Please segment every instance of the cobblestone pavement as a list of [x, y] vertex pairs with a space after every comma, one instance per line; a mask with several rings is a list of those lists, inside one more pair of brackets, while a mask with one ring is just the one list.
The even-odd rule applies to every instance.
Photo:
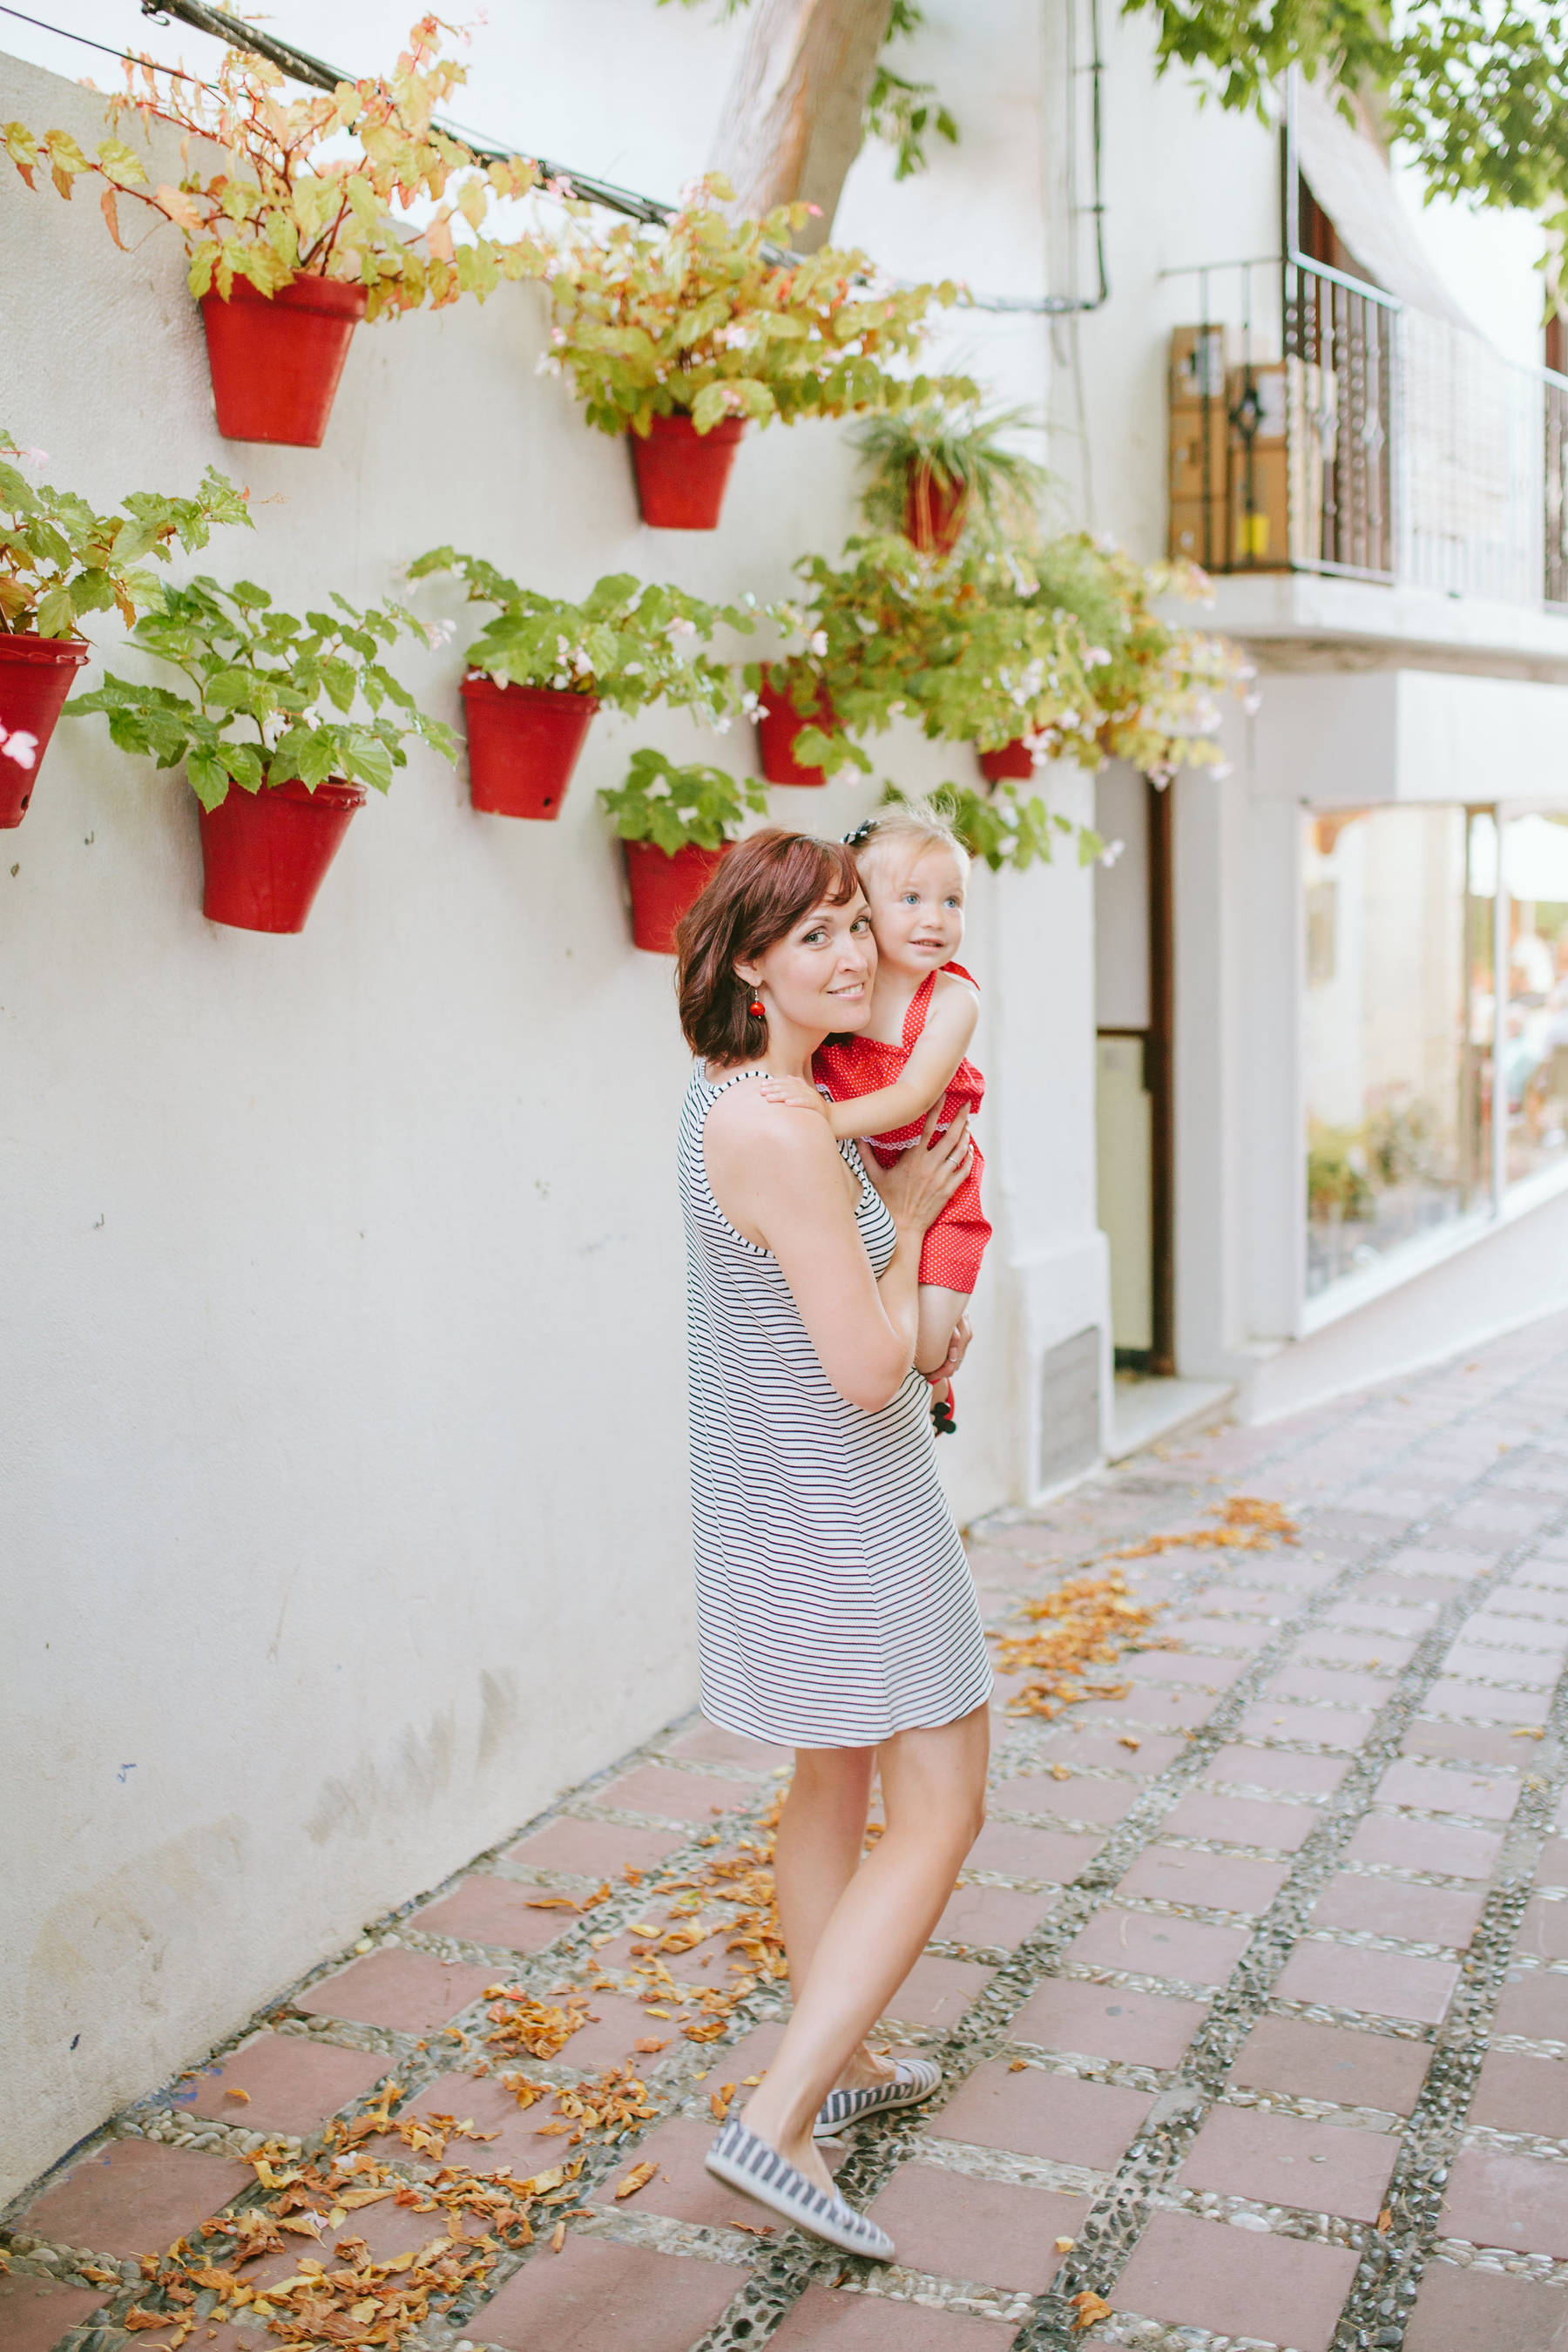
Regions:
[[[930, 2108], [847, 2139], [840, 2179], [897, 2237], [900, 2263], [874, 2269], [776, 2230], [701, 2172], [714, 2088], [763, 2067], [777, 2037], [777, 1989], [761, 1988], [717, 2043], [672, 2037], [637, 2062], [655, 2115], [616, 2147], [588, 2145], [561, 2252], [543, 2230], [409, 2339], [424, 2352], [469, 2345], [510, 2352], [1184, 2352], [1568, 2351], [1568, 1322], [1558, 1318], [1430, 1370], [1258, 1432], [1227, 1428], [1137, 1459], [1042, 1511], [990, 1523], [972, 1551], [992, 1623], [1073, 1568], [1149, 1536], [1194, 1528], [1233, 1492], [1277, 1499], [1300, 1521], [1300, 1543], [1243, 1553], [1171, 1549], [1124, 1570], [1175, 1643], [1127, 1659], [1128, 1696], [1076, 1706], [1054, 1722], [1010, 1717], [999, 1689], [991, 1818], [932, 1944], [898, 2000], [889, 2031], [942, 2059], [947, 2086]], [[0, 2309], [3, 2352], [101, 2352], [169, 2343], [171, 2332], [122, 2332], [146, 2285], [136, 2258], [262, 2195], [244, 2158], [263, 2134], [300, 2136], [361, 2112], [390, 2074], [416, 2112], [458, 2114], [500, 2134], [473, 2162], [534, 2177], [563, 2147], [469, 2063], [496, 1977], [548, 1996], [599, 1975], [592, 2018], [542, 2072], [559, 2085], [590, 2080], [651, 2036], [626, 1969], [657, 1885], [753, 1826], [777, 1794], [782, 1759], [687, 1719], [317, 1972], [205, 2068], [124, 2115], [12, 2210]], [[379, 2261], [427, 2236], [430, 2224], [383, 2204], [354, 2220]], [[263, 2352], [265, 2321], [207, 2322], [198, 2298], [189, 2352]], [[545, 1891], [584, 1895], [609, 1875], [617, 1891], [587, 1913], [529, 1906]], [[639, 2158], [658, 2168], [633, 2200], [612, 2194]], [[432, 2168], [394, 2149], [411, 2180]]]

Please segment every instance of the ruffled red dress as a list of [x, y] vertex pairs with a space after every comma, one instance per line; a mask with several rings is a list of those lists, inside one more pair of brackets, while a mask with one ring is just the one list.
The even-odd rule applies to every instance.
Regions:
[[[910, 1055], [924, 1028], [934, 990], [934, 971], [921, 983], [908, 1007], [899, 1045], [860, 1035], [826, 1043], [814, 1056], [813, 1074], [837, 1104], [892, 1086], [902, 1076]], [[984, 1162], [977, 1146], [964, 1180], [925, 1234], [919, 1269], [919, 1282], [971, 1295], [977, 1282], [983, 1254], [994, 1230], [983, 1212], [980, 1191]], [[963, 1109], [973, 1116], [982, 1103], [985, 1081], [967, 1057], [959, 1064], [943, 1097], [937, 1130], [943, 1132]], [[918, 1118], [900, 1129], [868, 1139], [880, 1165], [892, 1167], [900, 1152], [920, 1142], [924, 1121]], [[977, 987], [971, 974], [956, 962], [942, 968]]]

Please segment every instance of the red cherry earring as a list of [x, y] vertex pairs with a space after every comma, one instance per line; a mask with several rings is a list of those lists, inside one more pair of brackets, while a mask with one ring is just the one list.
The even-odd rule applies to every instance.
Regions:
[[765, 1019], [765, 1008], [759, 997], [753, 997], [749, 1005], [748, 1011], [751, 1017], [756, 1019]]

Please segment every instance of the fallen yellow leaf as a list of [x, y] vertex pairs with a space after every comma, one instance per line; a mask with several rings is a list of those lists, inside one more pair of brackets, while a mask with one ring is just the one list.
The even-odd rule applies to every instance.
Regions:
[[1076, 2239], [1070, 2236], [1058, 2236], [1054, 2240], [1055, 2249], [1058, 2253], [1064, 2253], [1071, 2250], [1076, 2245]]
[[226, 2098], [244, 2104], [250, 2104], [250, 2094], [246, 2090], [237, 2085], [235, 2086], [226, 2086], [224, 2093]]
[[557, 2221], [550, 2240], [551, 2249], [553, 2253], [559, 2253], [563, 2249], [566, 2235], [566, 2225], [564, 2220]]
[[1095, 2293], [1087, 2290], [1069, 2299], [1070, 2305], [1079, 2314], [1073, 2324], [1075, 2333], [1082, 2331], [1111, 2315], [1112, 2306], [1106, 2299]]
[[614, 2193], [617, 2202], [638, 2192], [654, 2178], [658, 2170], [657, 2161], [646, 2160], [633, 2168], [617, 2185]]

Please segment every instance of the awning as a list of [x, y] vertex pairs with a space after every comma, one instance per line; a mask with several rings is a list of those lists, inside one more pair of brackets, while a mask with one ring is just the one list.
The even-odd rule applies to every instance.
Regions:
[[1318, 203], [1330, 216], [1341, 238], [1372, 282], [1411, 306], [1474, 332], [1474, 323], [1456, 302], [1424, 248], [1397, 196], [1388, 170], [1375, 144], [1343, 117], [1325, 87], [1311, 83], [1297, 74], [1295, 121], [1298, 163]]

